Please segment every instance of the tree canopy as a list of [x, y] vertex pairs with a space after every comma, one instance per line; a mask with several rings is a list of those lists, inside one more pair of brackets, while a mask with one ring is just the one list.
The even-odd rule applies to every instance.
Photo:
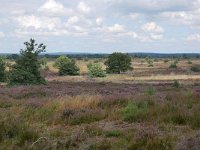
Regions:
[[111, 54], [108, 58], [108, 59], [105, 63], [105, 64], [107, 67], [106, 69], [108, 73], [116, 73], [120, 74], [121, 72], [125, 72], [129, 70], [130, 70], [134, 69], [131, 66], [131, 57], [125, 54], [121, 53], [115, 53]]
[[25, 49], [21, 49], [19, 58], [17, 59], [15, 63], [11, 68], [11, 70], [9, 76], [9, 84], [14, 85], [24, 85], [39, 84], [43, 84], [45, 83], [45, 79], [41, 76], [40, 71], [40, 62], [38, 58], [38, 55], [43, 52], [45, 52], [46, 46], [43, 44], [37, 44], [34, 39], [30, 39], [30, 41], [24, 43], [25, 47]]

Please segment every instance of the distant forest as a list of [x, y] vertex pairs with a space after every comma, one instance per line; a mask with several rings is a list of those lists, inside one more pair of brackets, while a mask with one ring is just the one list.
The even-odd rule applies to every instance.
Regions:
[[[148, 57], [153, 58], [181, 58], [185, 59], [190, 58], [200, 58], [200, 53], [183, 53], [171, 54], [153, 53], [126, 53], [129, 55], [134, 58], [144, 58]], [[48, 58], [53, 58], [51, 59], [57, 58], [62, 55], [65, 55], [71, 58], [81, 59], [84, 58], [106, 58], [111, 54], [101, 54], [95, 53], [97, 54], [87, 53], [45, 53], [40, 55], [41, 58], [45, 57]], [[18, 58], [19, 56], [19, 54], [12, 54], [0, 53], [0, 56], [3, 56], [7, 58], [8, 59], [14, 59], [14, 60]]]

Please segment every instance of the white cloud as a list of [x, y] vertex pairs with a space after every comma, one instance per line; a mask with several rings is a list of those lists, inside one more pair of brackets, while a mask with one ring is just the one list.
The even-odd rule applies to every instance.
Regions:
[[152, 32], [163, 33], [164, 31], [164, 29], [160, 26], [159, 26], [154, 22], [150, 22], [148, 23], [147, 23], [142, 26], [142, 30], [146, 31], [147, 32]]
[[46, 29], [51, 31], [57, 28], [60, 24], [60, 19], [58, 18], [41, 17], [40, 17], [32, 15], [23, 15], [25, 16], [20, 16], [14, 19], [15, 20], [17, 21], [18, 25], [22, 28], [32, 28], [37, 30], [42, 29]]
[[167, 12], [160, 14], [160, 18], [164, 18], [170, 22], [168, 23], [174, 23], [180, 25], [188, 25], [186, 26], [191, 25], [188, 27], [200, 27], [200, 9], [198, 10], [196, 10], [188, 12], [183, 11], [181, 12]]
[[45, 1], [47, 2], [43, 4], [39, 9], [39, 11], [50, 12], [56, 13], [60, 12], [64, 10], [64, 6], [60, 3], [55, 0], [47, 0], [49, 1]]
[[78, 6], [78, 10], [81, 12], [85, 13], [89, 13], [91, 10], [91, 8], [83, 1], [79, 3]]
[[193, 35], [189, 35], [187, 38], [187, 41], [193, 41], [200, 42], [200, 34], [191, 34]]
[[67, 22], [67, 24], [73, 25], [72, 24], [78, 23], [79, 19], [80, 18], [76, 16], [73, 16], [69, 17], [69, 18]]
[[6, 35], [2, 32], [0, 32], [0, 38], [6, 37], [4, 36]]
[[103, 24], [103, 18], [98, 17], [97, 19], [96, 17], [96, 23], [99, 27], [100, 26]]
[[114, 24], [113, 26], [108, 27], [108, 31], [114, 33], [120, 33], [125, 31], [125, 29], [123, 25], [118, 24]]

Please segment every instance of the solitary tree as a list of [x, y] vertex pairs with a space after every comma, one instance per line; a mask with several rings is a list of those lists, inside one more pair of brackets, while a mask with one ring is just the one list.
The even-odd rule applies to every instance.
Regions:
[[0, 82], [4, 82], [6, 79], [6, 72], [5, 69], [6, 71], [6, 67], [5, 58], [1, 57], [0, 57]]
[[120, 74], [121, 72], [125, 72], [129, 70], [130, 70], [134, 69], [131, 66], [131, 57], [125, 54], [119, 53], [115, 53], [111, 54], [108, 58], [108, 59], [105, 63], [105, 64], [107, 67], [106, 69], [108, 73], [116, 73]]
[[37, 44], [34, 39], [30, 39], [30, 41], [24, 43], [26, 47], [25, 49], [21, 49], [19, 58], [17, 59], [15, 64], [12, 67], [9, 76], [9, 83], [12, 85], [24, 85], [39, 84], [43, 84], [45, 83], [45, 79], [41, 76], [40, 71], [40, 62], [38, 58], [38, 56], [41, 52], [45, 52], [45, 50], [46, 46], [43, 44]]
[[79, 72], [80, 70], [77, 66], [75, 62], [75, 60], [71, 59], [67, 58], [69, 57], [64, 56], [60, 56], [60, 57], [56, 59], [54, 66], [55, 67], [59, 69], [59, 75], [63, 76], [68, 75], [78, 75], [81, 73]]

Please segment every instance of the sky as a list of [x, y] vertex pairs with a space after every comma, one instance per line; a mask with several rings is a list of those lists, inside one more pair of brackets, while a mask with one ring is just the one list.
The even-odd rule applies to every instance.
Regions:
[[33, 37], [38, 43], [44, 43], [47, 47], [47, 52], [72, 52], [95, 53], [129, 52], [143, 52], [166, 53], [200, 53], [200, 0], [19, 0], [0, 0], [1, 5], [0, 14], [0, 53], [17, 53], [19, 50], [24, 48], [23, 43]]

